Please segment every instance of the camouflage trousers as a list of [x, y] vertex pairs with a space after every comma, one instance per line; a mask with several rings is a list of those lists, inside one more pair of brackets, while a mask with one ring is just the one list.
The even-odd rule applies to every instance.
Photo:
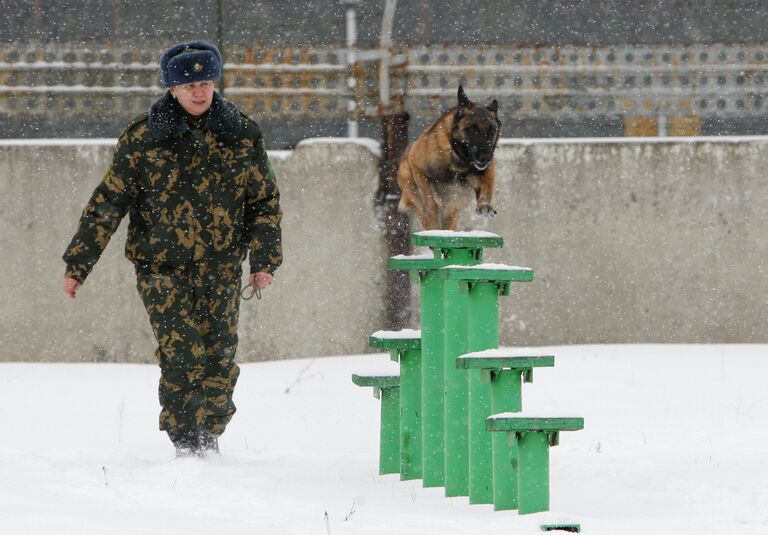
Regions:
[[161, 371], [159, 387], [160, 412], [160, 429], [168, 432], [171, 438], [191, 429], [204, 429], [217, 436], [222, 433], [236, 410], [232, 397], [239, 374], [239, 368], [234, 360], [238, 339], [237, 334], [241, 281], [241, 266], [218, 267], [213, 272], [203, 265], [169, 273], [137, 270], [137, 287], [148, 314], [158, 346], [156, 354]]

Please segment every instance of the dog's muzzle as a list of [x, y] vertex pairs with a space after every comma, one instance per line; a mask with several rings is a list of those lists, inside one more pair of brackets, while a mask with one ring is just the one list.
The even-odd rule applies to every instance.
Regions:
[[489, 166], [491, 162], [490, 160], [486, 162], [479, 162], [475, 160], [475, 161], [472, 162], [472, 166], [478, 171], [482, 171], [486, 170]]

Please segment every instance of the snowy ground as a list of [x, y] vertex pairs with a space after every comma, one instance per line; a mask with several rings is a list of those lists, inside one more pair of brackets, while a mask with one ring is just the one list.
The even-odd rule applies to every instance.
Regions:
[[350, 382], [351, 372], [388, 364], [385, 355], [309, 359], [244, 365], [236, 397], [239, 411], [221, 442], [222, 456], [208, 459], [175, 459], [169, 441], [155, 429], [158, 410], [156, 398], [157, 367], [149, 365], [69, 364], [0, 364], [0, 533], [13, 535], [196, 534], [492, 534], [541, 533], [537, 526], [546, 519], [565, 517], [581, 522], [583, 534], [767, 534], [768, 525], [768, 346], [683, 346], [635, 345], [556, 347], [556, 368], [536, 371], [535, 384], [524, 386], [524, 409], [585, 416], [586, 430], [561, 435], [561, 445], [552, 449], [552, 513], [519, 517], [515, 512], [493, 512], [491, 506], [470, 506], [465, 498], [444, 499], [441, 489], [422, 489], [419, 482], [400, 482], [396, 476], [377, 475], [378, 399]]

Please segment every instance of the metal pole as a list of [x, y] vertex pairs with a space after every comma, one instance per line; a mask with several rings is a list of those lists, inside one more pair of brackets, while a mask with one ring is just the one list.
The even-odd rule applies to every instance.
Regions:
[[[222, 0], [216, 0], [216, 39], [217, 45], [222, 55], [223, 63], [225, 60], [225, 52], [223, 44], [223, 31], [222, 8]], [[222, 72], [221, 78], [219, 81], [219, 91], [222, 96], [224, 96], [225, 88], [225, 80]]]
[[[382, 122], [383, 138], [383, 155], [379, 189], [376, 195], [376, 203], [384, 228], [389, 256], [409, 254], [411, 250], [409, 239], [410, 229], [409, 216], [398, 211], [400, 191], [397, 181], [397, 172], [400, 160], [408, 143], [408, 133], [409, 115], [403, 111], [392, 113], [389, 86], [389, 63], [392, 31], [396, 0], [386, 0], [380, 37], [380, 58], [379, 80], [380, 108], [383, 112]], [[411, 318], [411, 297], [409, 276], [407, 272], [392, 270], [387, 270], [386, 305], [386, 324], [388, 329], [400, 329], [408, 326]]]
[[382, 21], [382, 30], [380, 38], [380, 54], [379, 85], [380, 101], [382, 109], [386, 112], [391, 104], [390, 93], [389, 68], [391, 57], [391, 51], [392, 41], [391, 37], [395, 11], [397, 0], [386, 0]]
[[346, 56], [348, 69], [347, 86], [350, 93], [350, 97], [347, 102], [347, 112], [348, 116], [347, 127], [347, 133], [348, 137], [358, 137], [357, 105], [354, 96], [357, 80], [354, 71], [357, 59], [356, 54], [356, 40], [357, 36], [356, 17], [356, 8], [359, 4], [361, 0], [341, 0], [342, 4], [346, 6], [346, 44], [347, 52]]

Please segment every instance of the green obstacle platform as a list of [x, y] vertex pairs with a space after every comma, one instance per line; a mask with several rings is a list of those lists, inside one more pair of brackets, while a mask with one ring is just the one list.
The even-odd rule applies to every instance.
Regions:
[[[533, 351], [522, 348], [501, 348], [466, 354], [457, 358], [456, 363], [458, 368], [470, 370], [480, 370], [482, 383], [488, 385], [490, 392], [492, 413], [517, 412], [522, 411], [522, 382], [533, 382], [533, 367], [554, 367], [554, 356], [537, 354]], [[507, 446], [506, 437], [495, 434], [492, 438], [492, 500], [495, 510], [503, 510], [516, 509], [518, 505], [517, 470], [518, 461], [516, 448]], [[484, 427], [479, 433], [488, 434]]]
[[[483, 263], [484, 248], [504, 245], [500, 236], [483, 232], [425, 231], [412, 235], [412, 244], [430, 248], [425, 254], [391, 257], [389, 268], [410, 271], [412, 279], [420, 285], [421, 331], [380, 331], [369, 338], [370, 346], [390, 350], [392, 360], [400, 362], [400, 376], [352, 376], [356, 384], [374, 387], [374, 394], [382, 394], [381, 473], [400, 473], [401, 479], [422, 478], [424, 487], [444, 486], [446, 496], [469, 496], [470, 503], [493, 504], [496, 510], [518, 509], [520, 514], [549, 510], [549, 448], [558, 442], [560, 432], [583, 429], [583, 418], [558, 418], [522, 415], [522, 382], [533, 382], [533, 368], [554, 366], [554, 356], [522, 348], [499, 348], [499, 295], [509, 295], [511, 283], [533, 281], [533, 271], [523, 267]], [[578, 524], [542, 524], [541, 530], [581, 531]], [[384, 392], [390, 392], [385, 405]]]
[[399, 397], [399, 385], [400, 379], [398, 375], [388, 374], [352, 374], [353, 383], [362, 387], [372, 387], [374, 396], [381, 401], [379, 471], [381, 475], [398, 473], [400, 469], [400, 447], [399, 412], [400, 408]]
[[579, 417], [536, 417], [512, 413], [501, 413], [489, 417], [486, 423], [488, 431], [499, 431], [506, 432], [510, 448], [517, 448], [518, 464], [517, 478], [518, 494], [518, 510], [521, 515], [549, 510], [549, 447], [559, 444], [559, 432], [581, 430], [584, 426], [584, 419]]
[[473, 266], [449, 266], [440, 270], [440, 278], [457, 283], [459, 293], [467, 296], [467, 308], [456, 312], [457, 323], [464, 323], [464, 328], [455, 330], [466, 340], [462, 348], [467, 350], [450, 356], [453, 373], [458, 375], [465, 374], [464, 380], [468, 385], [466, 392], [461, 394], [462, 399], [456, 401], [456, 406], [466, 406], [466, 415], [446, 409], [446, 420], [456, 420], [456, 427], [461, 429], [462, 441], [466, 435], [468, 457], [466, 465], [463, 458], [460, 464], [450, 464], [448, 471], [463, 474], [468, 470], [468, 495], [471, 504], [493, 504], [492, 451], [491, 436], [485, 429], [484, 419], [492, 413], [490, 388], [483, 382], [483, 375], [481, 369], [457, 370], [456, 359], [463, 352], [484, 350], [498, 347], [498, 295], [508, 295], [510, 282], [527, 282], [533, 280], [533, 271], [527, 268], [497, 264], [481, 264]]
[[446, 302], [453, 303], [457, 300], [458, 282], [442, 279], [439, 273], [444, 266], [477, 264], [482, 262], [484, 247], [502, 247], [503, 239], [495, 234], [480, 232], [425, 231], [412, 234], [412, 245], [430, 248], [431, 252], [425, 255], [392, 257], [389, 262], [389, 268], [410, 271], [420, 286], [421, 324], [422, 390], [422, 477], [424, 487], [434, 487], [445, 486], [445, 458], [446, 452], [445, 433], [445, 389], [446, 385], [445, 346], [446, 321], [445, 312]]
[[421, 410], [421, 331], [405, 329], [400, 331], [378, 331], [369, 337], [369, 346], [389, 350], [392, 360], [400, 363], [399, 428], [399, 446], [400, 458], [399, 471], [401, 480], [408, 480], [421, 478], [422, 466], [421, 456], [422, 436], [420, 412]]

